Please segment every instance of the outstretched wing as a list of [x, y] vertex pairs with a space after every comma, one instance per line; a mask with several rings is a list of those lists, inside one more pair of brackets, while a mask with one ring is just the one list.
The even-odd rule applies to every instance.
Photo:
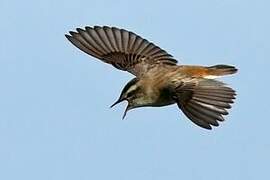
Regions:
[[208, 129], [212, 129], [211, 125], [212, 126], [218, 126], [220, 121], [225, 121], [223, 116], [228, 114], [227, 109], [230, 109], [234, 99], [236, 95], [235, 91], [221, 82], [215, 80], [205, 79], [196, 79], [185, 82], [180, 83], [176, 89], [175, 87], [175, 99], [178, 106], [189, 119], [196, 124], [201, 127]]
[[161, 64], [172, 65], [176, 65], [177, 62], [172, 56], [162, 49], [132, 32], [123, 29], [119, 29], [114, 27], [101, 26], [95, 26], [93, 27], [87, 27], [84, 29], [76, 28], [77, 32], [70, 31], [70, 35], [66, 35], [67, 39], [78, 48], [86, 53], [99, 59], [106, 63], [110, 64], [117, 68], [121, 70], [128, 71], [136, 76], [140, 76], [146, 72], [150, 69], [156, 66]]

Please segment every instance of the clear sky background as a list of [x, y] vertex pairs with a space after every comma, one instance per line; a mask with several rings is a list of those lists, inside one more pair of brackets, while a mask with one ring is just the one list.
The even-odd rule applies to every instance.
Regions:
[[[23, 1], [0, 0], [0, 85], [0, 180], [7, 180], [137, 180], [163, 180], [196, 179], [209, 180], [270, 179], [270, 156], [269, 79], [270, 53], [270, 2], [266, 0], [238, 0], [170, 1], [144, 0], [130, 1], [78, 0], [74, 1], [36, 0]], [[121, 27], [135, 32], [160, 46], [172, 54], [183, 64], [191, 64], [212, 65], [221, 63], [234, 65], [240, 70], [237, 75], [222, 79], [236, 89], [238, 93], [237, 100], [223, 124], [211, 131], [201, 129], [189, 121], [176, 106], [137, 109], [128, 113], [125, 121], [121, 120], [126, 103], [119, 105], [112, 109], [108, 107], [117, 99], [122, 88], [133, 76], [115, 69], [81, 52], [65, 39], [64, 34], [70, 30], [88, 25], [105, 25]]]

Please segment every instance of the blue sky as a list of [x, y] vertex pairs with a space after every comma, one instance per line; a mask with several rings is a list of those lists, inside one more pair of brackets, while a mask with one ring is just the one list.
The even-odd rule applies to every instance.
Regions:
[[[270, 33], [270, 2], [265, 0], [249, 1], [240, 0], [170, 1], [141, 0], [129, 1], [79, 0], [75, 1], [33, 0], [26, 1], [0, 0], [0, 30], [1, 34], [0, 53], [0, 179], [7, 180], [23, 179], [28, 180], [48, 180], [101, 179], [130, 180], [197, 179], [208, 180], [269, 179], [270, 151], [269, 129], [270, 121], [268, 114], [269, 98]], [[65, 39], [64, 34], [70, 30], [88, 25], [108, 25], [129, 29], [154, 42], [172, 54], [183, 64], [191, 64], [212, 65], [221, 63], [234, 65], [240, 70], [237, 75], [222, 79], [236, 89], [238, 94], [236, 102], [222, 125], [209, 132], [192, 124], [175, 106], [136, 109], [128, 113], [125, 121], [120, 120], [126, 104], [123, 103], [110, 110], [109, 105], [115, 101], [125, 83], [131, 79], [132, 75], [119, 71], [88, 56], [78, 50]]]

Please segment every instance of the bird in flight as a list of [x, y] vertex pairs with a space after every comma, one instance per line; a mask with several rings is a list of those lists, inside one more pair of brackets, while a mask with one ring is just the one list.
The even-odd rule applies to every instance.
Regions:
[[224, 115], [228, 115], [228, 110], [231, 106], [236, 95], [235, 91], [222, 82], [215, 80], [217, 77], [236, 73], [237, 69], [233, 66], [227, 65], [202, 66], [194, 65], [177, 65], [177, 61], [173, 57], [164, 50], [138, 35], [128, 30], [105, 26], [95, 26], [93, 27], [85, 27], [85, 29], [77, 28], [76, 31], [71, 31], [65, 36], [71, 43], [84, 52], [100, 60], [105, 63], [110, 64], [118, 69], [129, 72], [136, 77], [127, 83], [123, 89], [118, 99], [111, 107], [125, 100], [129, 103], [128, 104], [123, 115], [123, 120], [128, 111], [135, 108], [148, 106], [157, 107], [176, 104], [191, 121], [202, 128], [208, 129], [212, 129], [212, 126], [218, 126], [220, 121], [224, 121]]

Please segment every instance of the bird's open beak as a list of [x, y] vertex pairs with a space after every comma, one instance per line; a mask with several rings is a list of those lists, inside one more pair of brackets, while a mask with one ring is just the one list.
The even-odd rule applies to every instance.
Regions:
[[[131, 108], [129, 104], [129, 101], [128, 104], [124, 112], [122, 119], [124, 119], [127, 113]], [[120, 99], [122, 98], [119, 99], [109, 107], [111, 108], [118, 104], [119, 103], [120, 103], [125, 100], [128, 100], [124, 98], [125, 99]]]
[[122, 120], [124, 120], [124, 118], [125, 118], [127, 113], [131, 108], [129, 104], [129, 102], [126, 108], [122, 117]]
[[126, 99], [123, 99], [119, 98], [116, 102], [111, 105], [110, 108], [114, 107], [116, 105], [121, 102], [125, 100]]

